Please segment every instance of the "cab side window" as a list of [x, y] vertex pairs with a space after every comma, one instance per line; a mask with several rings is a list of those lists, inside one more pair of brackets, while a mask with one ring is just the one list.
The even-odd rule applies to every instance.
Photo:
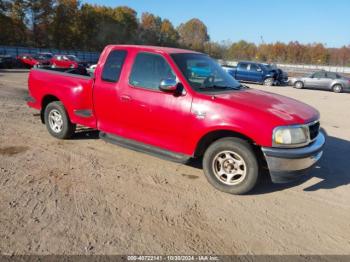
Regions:
[[325, 78], [326, 76], [325, 72], [316, 72], [315, 74], [314, 72], [313, 78]]
[[262, 71], [258, 69], [260, 69], [260, 67], [259, 67], [255, 64], [250, 64], [250, 71], [255, 71], [253, 72]]
[[327, 72], [327, 78], [332, 79], [337, 79], [338, 77], [338, 75], [336, 73], [332, 72]]
[[108, 82], [118, 82], [122, 68], [122, 67], [124, 63], [127, 52], [124, 50], [113, 50], [115, 51], [111, 51], [104, 65], [103, 71], [102, 74], [102, 80]]
[[239, 65], [239, 69], [242, 70], [247, 71], [245, 70], [250, 70], [248, 68], [248, 64], [244, 63], [240, 63]]
[[166, 61], [161, 55], [148, 53], [139, 53], [136, 57], [134, 62], [130, 76], [129, 83], [134, 86], [145, 88], [147, 89], [158, 90], [161, 81], [167, 79], [175, 79], [176, 77], [174, 73], [169, 65]]

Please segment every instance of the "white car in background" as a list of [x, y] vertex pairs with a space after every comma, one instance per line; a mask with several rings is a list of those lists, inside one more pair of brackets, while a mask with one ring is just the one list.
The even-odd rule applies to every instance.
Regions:
[[90, 66], [86, 69], [87, 71], [90, 75], [93, 75], [95, 70], [97, 66], [97, 64], [95, 64]]

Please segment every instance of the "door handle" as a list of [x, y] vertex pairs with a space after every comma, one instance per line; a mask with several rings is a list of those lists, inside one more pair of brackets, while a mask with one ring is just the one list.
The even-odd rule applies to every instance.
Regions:
[[152, 112], [152, 111], [150, 106], [146, 104], [141, 104], [139, 105], [141, 109], [147, 112]]
[[121, 100], [127, 102], [127, 101], [131, 101], [131, 97], [127, 95], [121, 95], [120, 98]]

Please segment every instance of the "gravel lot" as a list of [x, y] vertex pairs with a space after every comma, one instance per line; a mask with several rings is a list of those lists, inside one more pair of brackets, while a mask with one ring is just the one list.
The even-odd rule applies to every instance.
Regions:
[[250, 85], [254, 88], [267, 90], [301, 100], [317, 108], [321, 113], [322, 126], [328, 132], [328, 140], [322, 161], [301, 182], [285, 185], [272, 185], [266, 177], [262, 178], [260, 184], [252, 194], [244, 196], [234, 196], [219, 192], [209, 185], [200, 169], [170, 162], [108, 144], [98, 138], [97, 132], [83, 130], [74, 139], [62, 141], [52, 138], [41, 123], [37, 112], [27, 107], [24, 101], [27, 90], [27, 73], [0, 72], [0, 254], [212, 254], [350, 254], [350, 94], [335, 94], [330, 92], [309, 90], [296, 90], [290, 87], [266, 87]]

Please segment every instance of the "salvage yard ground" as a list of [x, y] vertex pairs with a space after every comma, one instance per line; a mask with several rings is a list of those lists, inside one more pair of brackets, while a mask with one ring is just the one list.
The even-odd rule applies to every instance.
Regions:
[[249, 86], [288, 96], [305, 102], [317, 108], [321, 114], [321, 124], [328, 134], [328, 138], [323, 158], [305, 179], [297, 183], [286, 185], [272, 185], [265, 176], [251, 195], [235, 196], [216, 191], [206, 180], [201, 170], [193, 166], [177, 164], [108, 144], [98, 138], [98, 132], [82, 130], [73, 140], [58, 140], [51, 137], [40, 120], [37, 112], [27, 107], [24, 101], [27, 91], [27, 72], [0, 72], [0, 254], [227, 254], [350, 254], [350, 94], [337, 94], [323, 91], [307, 90], [296, 90], [290, 87], [266, 87], [255, 85]]

